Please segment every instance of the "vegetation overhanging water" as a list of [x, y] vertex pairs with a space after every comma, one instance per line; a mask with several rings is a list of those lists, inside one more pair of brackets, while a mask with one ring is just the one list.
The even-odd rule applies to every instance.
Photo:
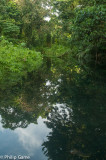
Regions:
[[105, 104], [106, 87], [105, 66], [105, 13], [104, 0], [102, 2], [99, 0], [91, 1], [84, 0], [62, 1], [46, 0], [48, 1], [38, 0], [34, 1], [28, 0], [19, 1], [7, 0], [1, 0], [0, 5], [0, 145], [0, 159], [14, 159], [14, 155], [18, 159], [26, 159], [37, 160], [105, 160], [106, 158], [105, 152], [106, 148], [105, 140], [106, 136], [106, 122], [105, 117], [106, 113]]

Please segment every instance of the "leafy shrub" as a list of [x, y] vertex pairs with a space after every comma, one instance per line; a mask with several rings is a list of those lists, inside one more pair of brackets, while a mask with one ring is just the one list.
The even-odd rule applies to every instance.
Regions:
[[24, 48], [20, 46], [14, 46], [11, 41], [10, 43], [6, 40], [2, 40], [0, 44], [0, 82], [2, 79], [2, 81], [6, 79], [10, 79], [11, 80], [16, 81], [21, 78], [26, 76], [28, 72], [30, 72], [38, 70], [42, 63], [42, 57], [40, 53], [33, 50], [29, 50], [28, 48]]

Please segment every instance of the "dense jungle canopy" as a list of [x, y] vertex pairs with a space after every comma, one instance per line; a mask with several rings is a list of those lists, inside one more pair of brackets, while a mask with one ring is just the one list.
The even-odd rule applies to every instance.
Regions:
[[56, 1], [52, 0], [0, 0], [0, 55], [1, 77], [8, 71], [8, 73], [14, 72], [17, 74], [21, 74], [25, 76], [27, 72], [35, 71], [41, 66], [43, 62], [43, 58], [46, 57], [50, 61], [55, 58], [58, 58], [58, 60], [65, 59], [65, 62], [69, 67], [72, 61], [86, 68], [90, 67], [91, 69], [95, 67], [104, 68], [105, 66], [105, 34], [106, 27], [105, 20], [106, 16], [105, 11], [105, 0], [95, 0], [60, 0]]

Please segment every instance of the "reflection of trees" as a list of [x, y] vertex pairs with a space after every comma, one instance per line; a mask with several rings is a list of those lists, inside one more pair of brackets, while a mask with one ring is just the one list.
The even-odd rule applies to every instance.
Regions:
[[[27, 127], [31, 123], [37, 123], [37, 119], [39, 116], [46, 117], [49, 113], [48, 120], [46, 123], [48, 128], [52, 128], [52, 132], [48, 135], [48, 139], [43, 144], [43, 148], [44, 152], [50, 160], [87, 160], [92, 160], [96, 159], [98, 160], [102, 160], [106, 159], [104, 152], [105, 148], [105, 128], [106, 124], [105, 119], [105, 113], [106, 113], [104, 108], [106, 87], [104, 81], [101, 77], [96, 76], [96, 78], [88, 76], [84, 73], [77, 74], [76, 72], [70, 74], [57, 72], [55, 68], [52, 68], [53, 75], [48, 69], [48, 73], [43, 73], [43, 72], [35, 77], [31, 77], [26, 79], [22, 85], [17, 85], [12, 88], [11, 87], [0, 91], [0, 113], [2, 117], [2, 122], [4, 127], [14, 129], [18, 127]], [[49, 115], [52, 107], [50, 107], [57, 103], [64, 104], [64, 107], [61, 106], [61, 111], [59, 107], [55, 107]], [[48, 85], [45, 84], [48, 82]]]
[[48, 156], [50, 160], [85, 160], [93, 160], [95, 159], [100, 160], [104, 160], [106, 159], [105, 154], [105, 128], [106, 124], [105, 117], [106, 112], [105, 107], [105, 97], [106, 87], [103, 79], [95, 79], [88, 77], [81, 78], [78, 74], [74, 80], [72, 76], [70, 77], [64, 75], [62, 78], [62, 81], [58, 89], [57, 98], [58, 103], [62, 102], [63, 103], [72, 108], [72, 111], [67, 108], [70, 114], [66, 114], [65, 109], [64, 107], [62, 110], [62, 114], [58, 108], [54, 108], [52, 112], [48, 117], [48, 121], [44, 123], [46, 123], [47, 127], [52, 129], [52, 132], [48, 135], [47, 139], [48, 140], [43, 143], [43, 147], [44, 153]]
[[49, 157], [49, 159], [58, 160], [63, 160], [68, 159], [66, 160], [70, 159], [70, 153], [71, 139], [70, 134], [71, 130], [70, 129], [70, 125], [72, 125], [72, 123], [69, 115], [69, 118], [67, 118], [67, 114], [64, 109], [63, 107], [62, 115], [59, 111], [57, 107], [55, 107], [52, 111], [50, 115], [48, 117], [48, 121], [45, 122], [47, 126], [47, 127], [52, 129], [52, 132], [48, 135], [47, 139], [48, 139], [47, 141], [43, 143], [43, 150], [47, 157]]
[[[53, 103], [52, 96], [52, 90], [51, 92], [50, 89], [50, 87], [45, 85], [47, 80], [46, 80], [45, 76], [43, 79], [41, 76], [37, 76], [37, 78], [33, 77], [32, 78], [30, 74], [30, 77], [25, 80], [23, 84], [24, 85], [17, 85], [13, 87], [8, 88], [3, 90], [1, 88], [0, 93], [0, 114], [2, 117], [2, 121], [3, 127], [8, 128], [14, 129], [18, 127], [26, 127], [31, 123], [37, 123], [37, 119], [40, 115], [43, 118], [47, 117], [46, 116], [50, 111], [51, 104]], [[49, 94], [49, 90], [50, 92]]]
[[[101, 125], [101, 120], [97, 120], [99, 128], [97, 128], [97, 125], [92, 120], [92, 125], [89, 121], [88, 117], [84, 118], [85, 117], [82, 112], [82, 115], [77, 109], [75, 112], [68, 111], [71, 113], [67, 115], [70, 117], [68, 117], [66, 116], [65, 109], [63, 109], [62, 113], [57, 109], [55, 108], [52, 112], [50, 116], [49, 114], [48, 121], [44, 123], [46, 123], [47, 127], [52, 129], [52, 131], [47, 137], [47, 142], [46, 140], [43, 144], [43, 150], [46, 155], [47, 156], [48, 156], [50, 160], [71, 160], [69, 159], [78, 160], [83, 160], [81, 159], [87, 160], [85, 159], [91, 160], [95, 159], [100, 160], [101, 158], [101, 160], [105, 159], [105, 145], [104, 138], [105, 140], [105, 135], [103, 127], [104, 126], [99, 126], [100, 125]], [[78, 115], [79, 113], [79, 117], [74, 116], [77, 114]], [[81, 122], [80, 120], [81, 118]]]
[[1, 121], [3, 125], [3, 127], [13, 129], [20, 127], [24, 128], [28, 126], [28, 124], [32, 122], [35, 123], [36, 123], [36, 118], [31, 115], [34, 115], [30, 112], [24, 111], [20, 108], [17, 106], [14, 107], [12, 106], [3, 107], [5, 106], [1, 107], [0, 108], [0, 113], [2, 117], [2, 120]]

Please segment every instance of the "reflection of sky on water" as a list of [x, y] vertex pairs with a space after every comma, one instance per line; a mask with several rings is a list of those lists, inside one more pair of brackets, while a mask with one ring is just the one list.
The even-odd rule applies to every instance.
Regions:
[[25, 129], [21, 128], [17, 128], [15, 131], [15, 133], [19, 136], [19, 140], [22, 144], [24, 148], [28, 151], [28, 153], [33, 155], [34, 153], [35, 155], [35, 151], [39, 149], [38, 148], [42, 145], [42, 143], [45, 139], [50, 130], [49, 128], [48, 130], [43, 122], [44, 120], [43, 121], [41, 117], [39, 117], [38, 120], [38, 125], [32, 124], [28, 125], [30, 126]]
[[[43, 155], [42, 151], [42, 147], [41, 146], [44, 141], [46, 138], [46, 137], [50, 131], [50, 129], [48, 129], [44, 123], [43, 123], [45, 119], [42, 119], [40, 116], [38, 119], [38, 123], [37, 125], [33, 124], [31, 124], [26, 128], [17, 128], [17, 129], [13, 131], [9, 129], [3, 129], [1, 122], [0, 125], [0, 154], [17, 155], [27, 155], [31, 156], [31, 160], [44, 160], [48, 159]], [[0, 119], [1, 121], [1, 116]], [[34, 159], [33, 158], [34, 156]]]
[[[57, 104], [53, 105], [54, 109], [56, 106], [58, 109], [59, 114], [62, 116], [63, 116], [64, 119], [64, 113], [66, 114], [67, 118], [67, 120], [71, 118], [70, 116], [70, 112], [72, 116], [73, 114], [73, 110], [71, 108], [67, 108], [67, 104], [63, 103], [64, 104], [55, 103]], [[50, 112], [49, 115], [51, 114]], [[64, 112], [63, 111], [64, 109]]]

